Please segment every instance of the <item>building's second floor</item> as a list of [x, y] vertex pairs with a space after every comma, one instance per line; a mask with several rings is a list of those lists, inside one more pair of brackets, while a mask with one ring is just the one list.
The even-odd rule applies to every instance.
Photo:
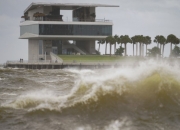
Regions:
[[112, 23], [96, 22], [66, 22], [48, 21], [27, 21], [20, 24], [20, 39], [47, 38], [93, 38], [95, 39], [104, 38], [110, 35], [112, 35], [112, 28], [113, 24]]

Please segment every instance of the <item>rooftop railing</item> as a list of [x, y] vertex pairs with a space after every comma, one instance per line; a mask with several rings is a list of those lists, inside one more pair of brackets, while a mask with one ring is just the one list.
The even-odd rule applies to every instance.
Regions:
[[67, 22], [112, 22], [112, 20], [102, 19], [83, 19], [73, 18], [72, 20], [67, 18], [68, 19], [63, 19], [60, 17], [49, 17], [43, 16], [45, 17], [38, 17], [34, 18], [31, 20], [29, 18], [25, 19], [23, 19], [20, 21], [21, 23], [26, 21], [52, 21]]

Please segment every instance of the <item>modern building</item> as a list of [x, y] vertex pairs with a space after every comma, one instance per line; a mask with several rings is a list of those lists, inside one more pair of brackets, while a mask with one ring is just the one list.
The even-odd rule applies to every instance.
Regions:
[[[45, 3], [39, 2], [37, 3], [32, 3], [25, 9], [24, 14], [21, 18], [23, 19], [20, 25], [20, 39], [28, 39], [28, 60], [31, 61], [43, 60], [45, 59], [50, 60], [50, 53], [52, 52], [55, 54], [96, 54], [95, 45], [95, 40], [103, 39], [112, 34], [113, 25], [112, 21], [103, 19], [96, 19], [96, 7], [120, 7], [115, 5], [93, 4], [82, 4], [60, 3]], [[61, 14], [61, 10], [72, 10], [72, 21], [63, 21], [63, 15]], [[69, 43], [69, 40], [73, 41], [73, 43]]]

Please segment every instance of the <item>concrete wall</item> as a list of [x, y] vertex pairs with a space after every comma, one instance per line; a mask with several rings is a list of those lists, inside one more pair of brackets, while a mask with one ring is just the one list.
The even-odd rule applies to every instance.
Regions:
[[46, 60], [50, 60], [50, 52], [52, 52], [52, 40], [43, 40], [43, 43], [44, 47], [43, 45], [44, 49], [43, 47], [44, 52], [46, 52]]
[[37, 24], [33, 24], [35, 25], [28, 25], [20, 26], [20, 36], [24, 34], [25, 33], [30, 33], [39, 35], [39, 25]]
[[95, 49], [95, 40], [92, 40], [88, 42], [88, 46], [90, 47], [88, 47], [90, 54], [96, 54]]
[[46, 52], [46, 60], [50, 60], [50, 52], [52, 52], [52, 40], [43, 40], [43, 54], [41, 55], [39, 55], [39, 42], [40, 40], [29, 39], [28, 44], [28, 60], [31, 61], [37, 61], [41, 58], [43, 58], [45, 61], [45, 57], [44, 53]]
[[95, 40], [77, 40], [76, 42], [76, 46], [86, 52], [90, 54], [95, 54], [96, 53], [95, 50]]
[[29, 39], [28, 42], [28, 60], [31, 61], [35, 61], [39, 60], [39, 40], [35, 40]]

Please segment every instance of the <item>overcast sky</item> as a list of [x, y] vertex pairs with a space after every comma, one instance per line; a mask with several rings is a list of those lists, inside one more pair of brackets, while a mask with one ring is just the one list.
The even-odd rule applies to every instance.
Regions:
[[[19, 26], [21, 18], [25, 9], [33, 2], [47, 2], [70, 3], [89, 3], [110, 4], [119, 5], [119, 8], [108, 8], [100, 7], [96, 8], [96, 19], [108, 19], [113, 20], [114, 25], [113, 26], [113, 35], [117, 34], [118, 35], [128, 35], [131, 37], [135, 35], [141, 35], [150, 36], [154, 40], [155, 35], [164, 35], [166, 38], [169, 34], [173, 34], [180, 38], [180, 0], [90, 0], [32, 0], [0, 0], [0, 63], [4, 63], [8, 60], [18, 60], [22, 58], [27, 61], [28, 57], [28, 40], [18, 39], [20, 34], [20, 30]], [[63, 12], [63, 18], [70, 20], [71, 14], [70, 10], [69, 12]], [[170, 48], [169, 44], [165, 46], [165, 56], [169, 56]], [[128, 55], [132, 55], [132, 45], [128, 44], [128, 48], [127, 53]], [[101, 53], [104, 54], [104, 47], [102, 44], [101, 49]], [[147, 48], [151, 48], [157, 44], [153, 43]]]

